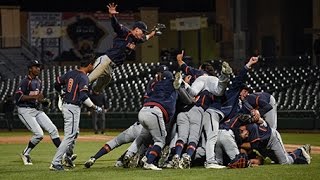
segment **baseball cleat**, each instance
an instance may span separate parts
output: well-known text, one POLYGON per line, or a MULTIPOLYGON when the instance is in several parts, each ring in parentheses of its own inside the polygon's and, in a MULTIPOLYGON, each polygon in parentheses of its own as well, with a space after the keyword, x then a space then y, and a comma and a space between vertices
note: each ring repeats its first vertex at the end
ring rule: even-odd
POLYGON ((147 156, 143 156, 143 157, 140 161, 140 163, 142 166, 146 163, 148 159, 147 160, 147 156))
POLYGON ((205 167, 207 169, 221 169, 226 168, 226 166, 218 165, 220 164, 211 163, 207 163, 205 167))
POLYGON ((309 155, 311 154, 311 145, 310 144, 306 144, 301 147, 304 148, 309 155))
MULTIPOLYGON (((138 153, 136 153, 130 160, 129 165, 128 163, 130 169, 131 168, 135 168, 139 166, 141 162, 139 161, 143 158, 140 158, 140 154, 138 153)), ((143 167, 143 164, 142 165, 143 167)))
POLYGON ((144 169, 149 170, 161 170, 163 169, 159 168, 153 164, 151 164, 145 163, 143 167, 144 169))
POLYGON ((77 157, 77 154, 72 154, 71 159, 73 161, 75 161, 77 157))
POLYGON ((181 158, 182 162, 182 167, 185 169, 190 169, 191 165, 191 159, 190 155, 189 155, 185 153, 185 154, 182 155, 182 160, 181 158))
POLYGON ((182 81, 182 77, 181 72, 176 72, 175 77, 175 81, 174 79, 173 85, 175 89, 179 89, 181 85, 182 81))
POLYGON ((49 168, 50 170, 55 171, 68 171, 68 169, 64 169, 64 167, 63 166, 59 164, 60 165, 55 165, 51 164, 49 168))
POLYGON ((113 166, 118 167, 123 167, 123 165, 122 161, 116 161, 115 165, 113 166))
POLYGON ((169 146, 165 146, 162 150, 161 152, 161 156, 158 163, 158 167, 164 167, 166 161, 167 161, 169 153, 170 153, 170 149, 169 146))
POLYGON ((71 168, 75 167, 75 165, 72 160, 72 157, 66 156, 65 156, 63 160, 63 165, 65 165, 67 167, 71 167, 71 168))
POLYGON ((166 163, 162 166, 165 168, 170 168, 168 169, 174 168, 174 166, 173 161, 168 161, 170 162, 164 162, 166 163))
POLYGON ((33 163, 32 163, 30 155, 28 155, 20 154, 20 156, 25 166, 26 165, 33 165, 33 163))
POLYGON ((97 160, 93 157, 92 157, 87 161, 86 161, 84 165, 86 168, 90 168, 95 162, 97 160))
POLYGON ((180 162, 180 158, 178 154, 174 155, 172 158, 172 162, 173 168, 177 169, 180 168, 178 169, 183 169, 180 162))
POLYGON ((222 73, 226 75, 228 75, 232 74, 233 70, 232 72, 232 69, 228 63, 224 61, 222 64, 222 73))
POLYGON ((129 168, 132 157, 128 156, 130 155, 125 155, 125 157, 123 159, 123 167, 125 168, 129 168))
POLYGON ((302 153, 302 155, 306 160, 307 164, 310 164, 311 162, 311 158, 310 154, 311 148, 309 144, 307 144, 303 146, 298 149, 301 149, 302 153))

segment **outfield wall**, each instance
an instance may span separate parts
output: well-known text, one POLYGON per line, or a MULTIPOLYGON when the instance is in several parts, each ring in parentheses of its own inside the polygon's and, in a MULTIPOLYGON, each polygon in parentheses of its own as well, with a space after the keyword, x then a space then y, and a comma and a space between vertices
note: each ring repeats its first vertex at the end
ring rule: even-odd
MULTIPOLYGON (((320 130, 320 120, 319 116, 316 112, 312 111, 278 111, 278 129, 290 129, 313 130, 320 130)), ((110 112, 106 114, 106 128, 111 129, 118 129, 127 128, 137 120, 138 114, 137 112, 110 112)), ((82 113, 81 115, 80 128, 85 129, 92 129, 92 122, 91 117, 86 113, 82 113)), ((63 117, 61 113, 49 113, 48 115, 54 123, 59 129, 63 129, 63 117)), ((13 125, 14 129, 21 129, 25 128, 21 121, 20 121, 18 117, 15 113, 13 125)), ((4 114, 0 112, 0 129, 6 129, 7 126, 4 118, 4 114)))

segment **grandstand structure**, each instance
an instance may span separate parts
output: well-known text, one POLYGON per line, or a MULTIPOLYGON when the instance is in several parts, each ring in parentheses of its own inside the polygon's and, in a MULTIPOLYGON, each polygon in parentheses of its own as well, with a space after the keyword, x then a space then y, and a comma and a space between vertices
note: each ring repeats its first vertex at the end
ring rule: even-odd
MULTIPOLYGON (((320 92, 320 71, 318 66, 305 65, 305 66, 264 67, 264 66, 255 68, 247 74, 248 77, 246 83, 250 85, 254 91, 258 92, 262 91, 271 93, 277 101, 278 109, 279 123, 283 122, 285 127, 289 126, 294 121, 300 121, 304 120, 310 123, 307 128, 319 128, 320 92)), ((125 64, 115 69, 113 73, 113 81, 106 87, 104 92, 107 97, 110 109, 109 113, 121 114, 130 113, 136 114, 142 106, 143 96, 148 82, 153 78, 160 63, 131 63, 125 64)), ((59 113, 57 106, 57 94, 54 89, 53 84, 56 77, 61 75, 72 69, 76 68, 76 65, 63 66, 53 65, 42 70, 40 77, 42 82, 44 95, 51 100, 52 104, 48 112, 52 114, 59 113)), ((16 88, 24 75, 18 75, 14 77, 6 79, 2 78, 0 82, 0 98, 2 102, 6 96, 15 92, 16 88)), ((212 60, 208 61, 215 67, 218 76, 221 66, 221 60, 212 60)), ((178 70, 177 63, 166 63, 170 70, 174 72, 178 70)), ((299 128, 300 125, 296 125, 292 128, 299 128)), ((84 106, 83 112, 87 111, 84 106)), ((234 74, 232 78, 236 76, 234 74)))

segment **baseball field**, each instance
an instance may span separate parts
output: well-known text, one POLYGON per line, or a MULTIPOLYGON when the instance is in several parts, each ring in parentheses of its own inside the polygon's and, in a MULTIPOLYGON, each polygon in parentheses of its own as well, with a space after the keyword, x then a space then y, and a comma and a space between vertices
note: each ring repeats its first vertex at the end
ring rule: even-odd
POLYGON ((316 133, 281 133, 283 140, 288 151, 302 144, 308 143, 312 145, 312 152, 311 150, 312 159, 310 165, 276 165, 272 164, 268 161, 262 166, 243 169, 206 169, 202 167, 194 167, 190 169, 164 169, 161 171, 144 170, 139 168, 127 169, 114 167, 115 160, 124 152, 128 145, 123 146, 102 157, 89 169, 85 169, 83 165, 86 160, 97 152, 107 140, 118 134, 120 131, 110 131, 105 135, 94 135, 90 132, 85 132, 81 133, 76 145, 75 152, 79 155, 75 161, 76 167, 70 171, 60 172, 54 172, 49 170, 49 166, 55 152, 55 148, 46 133, 44 140, 32 151, 31 155, 33 162, 33 166, 24 166, 20 158, 19 154, 25 147, 32 134, 26 131, 13 132, 15 133, 4 132, 0 132, 0 180, 15 179, 13 180, 22 179, 26 180, 33 179, 52 179, 56 180, 75 179, 84 179, 88 180, 99 179, 265 179, 319 179, 320 175, 320 135, 316 133))

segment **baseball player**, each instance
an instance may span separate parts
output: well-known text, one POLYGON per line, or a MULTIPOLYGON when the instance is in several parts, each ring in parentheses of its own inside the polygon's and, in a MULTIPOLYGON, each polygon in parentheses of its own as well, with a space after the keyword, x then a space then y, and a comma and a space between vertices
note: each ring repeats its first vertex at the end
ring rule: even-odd
POLYGON ((142 127, 142 125, 138 122, 136 122, 127 129, 111 140, 106 143, 94 156, 91 156, 89 160, 85 162, 84 166, 87 168, 90 168, 95 162, 97 160, 104 155, 108 153, 114 149, 124 144, 132 142, 137 138, 141 131, 142 127))
POLYGON ((267 123, 259 116, 259 126, 252 126, 253 130, 248 129, 249 133, 253 131, 257 131, 256 137, 248 138, 248 142, 243 143, 240 147, 248 151, 252 149, 258 150, 260 154, 264 157, 268 157, 276 163, 281 164, 310 164, 311 162, 310 152, 311 148, 309 144, 304 145, 298 148, 291 153, 287 153, 283 144, 282 139, 278 131, 269 127, 267 123))
POLYGON ((174 81, 172 73, 165 66, 161 66, 162 70, 158 70, 157 76, 156 80, 151 83, 151 88, 148 88, 146 93, 144 97, 144 103, 143 107, 139 112, 138 116, 139 120, 143 127, 140 134, 132 144, 129 148, 123 160, 126 161, 132 157, 135 152, 139 149, 140 145, 144 142, 151 136, 154 143, 147 153, 145 162, 143 168, 151 170, 163 170, 157 166, 153 163, 161 156, 161 151, 165 144, 167 133, 166 129, 165 124, 169 124, 175 112, 175 107, 178 94, 176 90, 180 87, 180 84, 174 81))
POLYGON ((97 58, 94 64, 94 69, 89 75, 89 82, 94 82, 97 78, 97 82, 94 84, 93 89, 95 91, 101 91, 110 81, 112 77, 111 75, 114 68, 123 64, 126 58, 126 56, 134 51, 136 45, 144 42, 156 35, 160 35, 162 31, 160 31, 162 27, 155 27, 148 35, 147 27, 145 23, 141 21, 135 22, 131 30, 119 23, 116 17, 117 12, 116 9, 117 5, 112 3, 107 6, 108 8, 109 15, 111 19, 111 24, 114 30, 117 35, 113 40, 113 47, 107 50, 105 54, 97 58))
POLYGON ((95 135, 96 134, 98 134, 98 130, 100 130, 100 133, 103 134, 104 134, 105 128, 105 123, 106 119, 105 116, 108 109, 107 110, 107 105, 106 98, 104 94, 99 92, 91 91, 90 95, 89 96, 93 103, 104 109, 105 110, 101 113, 96 113, 96 111, 94 111, 90 112, 92 116, 92 123, 95 135))
MULTIPOLYGON (((196 78, 190 87, 187 83, 186 85, 188 92, 189 90, 190 95, 195 96, 199 95, 200 97, 195 106, 190 109, 187 113, 179 114, 177 118, 178 132, 178 138, 175 149, 176 153, 173 158, 173 163, 176 169, 178 167, 190 168, 191 158, 197 146, 201 131, 203 123, 203 112, 207 109, 214 99, 214 96, 220 96, 223 94, 229 80, 229 76, 228 75, 232 73, 232 70, 228 64, 224 62, 223 67, 223 74, 219 79, 214 76, 208 76, 208 74, 212 74, 213 68, 209 69, 210 66, 206 66, 205 70, 201 72, 202 66, 200 70, 196 70, 186 65, 182 60, 183 54, 183 50, 182 53, 177 55, 177 60, 179 65, 181 66, 185 73, 189 74, 196 78), (180 158, 184 144, 188 141, 187 153, 182 155, 182 166, 181 163, 180 158)), ((219 118, 219 115, 213 117, 215 118, 219 118)), ((189 77, 188 82, 191 77, 189 77)), ((217 113, 216 111, 213 113, 217 113)), ((214 147, 213 145, 212 151, 214 147)))
POLYGON ((251 101, 251 104, 255 104, 256 105, 252 108, 259 109, 260 115, 262 115, 264 120, 268 123, 271 128, 276 129, 277 129, 277 106, 275 98, 270 94, 266 92, 256 92, 251 94, 246 97, 246 101, 251 101), (261 104, 266 104, 266 103, 269 104, 265 106, 263 105, 261 107, 261 104), (252 103, 255 101, 257 103, 252 103), (259 104, 260 101, 260 106, 259 104))
POLYGON ((240 150, 239 149, 243 141, 249 137, 253 137, 250 141, 254 142, 258 133, 258 131, 250 131, 250 134, 249 132, 245 126, 248 124, 254 124, 252 120, 250 118, 252 117, 248 114, 244 114, 238 113, 237 115, 226 121, 221 123, 219 129, 217 142, 215 147, 215 151, 216 159, 217 163, 221 165, 227 165, 228 163, 236 158, 236 156, 240 154, 240 150), (228 162, 224 156, 225 153, 228 157, 228 162))
POLYGON ((244 66, 236 77, 232 80, 232 84, 230 88, 225 92, 225 102, 223 102, 221 110, 224 114, 225 115, 224 120, 227 120, 237 115, 242 106, 242 100, 248 95, 251 90, 252 89, 243 83, 246 81, 247 76, 247 72, 252 68, 252 65, 256 64, 258 61, 258 57, 251 57, 248 63, 244 66))
POLYGON ((42 92, 42 87, 41 82, 38 77, 41 70, 41 64, 36 60, 32 60, 28 66, 28 76, 21 81, 18 89, 15 94, 15 97, 18 113, 19 118, 22 122, 33 134, 32 138, 31 138, 27 147, 23 151, 21 155, 24 165, 32 165, 30 154, 32 150, 43 138, 44 134, 42 128, 49 132, 51 138, 55 146, 58 148, 61 142, 59 136, 58 131, 56 127, 49 118, 44 112, 37 109, 40 103, 44 98, 42 92))
MULTIPOLYGON (((146 136, 142 144, 141 139, 136 139, 131 145, 128 149, 124 157, 124 167, 128 167, 131 166, 127 163, 131 163, 132 159, 139 155, 137 152, 142 150, 141 145, 143 144, 148 146, 148 141, 149 143, 147 136, 146 136)), ((181 82, 181 73, 177 72, 175 76, 175 80, 173 84, 173 85, 176 90, 178 94, 178 100, 182 103, 186 104, 190 104, 194 103, 194 101, 193 97, 189 96, 185 89, 181 86, 180 88, 181 82)), ((170 69, 166 66, 163 65, 158 68, 156 78, 149 82, 147 87, 146 92, 150 92, 154 91, 154 87, 164 75, 171 77, 171 72, 167 71, 170 69)), ((175 115, 175 111, 174 114, 170 116, 171 121, 169 123, 165 123, 165 128, 167 132, 171 132, 166 138, 166 144, 169 144, 170 142, 173 138, 175 134, 175 123, 173 118, 175 115)), ((141 159, 147 161, 147 156, 141 159)), ((179 109, 182 107, 178 107, 177 106, 173 109, 177 108, 179 109)), ((153 96, 155 96, 154 92, 153 94, 152 92, 153 96)), ((145 96, 146 99, 149 96, 145 96)), ((155 99, 157 100, 155 101, 161 101, 159 100, 155 99)), ((147 155, 148 153, 150 151, 147 151, 147 155)))
MULTIPOLYGON (((174 142, 175 146, 172 150, 172 160, 173 161, 169 162, 171 168, 171 164, 174 168, 183 168, 180 162, 180 158, 188 135, 189 119, 188 111, 192 108, 193 108, 194 104, 190 105, 186 106, 181 109, 181 107, 178 109, 180 109, 177 113, 176 121, 177 127, 177 135, 176 139, 173 139, 177 142, 174 142)), ((213 75, 214 74, 214 70, 211 64, 205 63, 200 66, 199 65, 199 69, 196 69, 189 66, 183 61, 184 51, 182 51, 181 54, 178 54, 176 59, 179 66, 184 74, 188 76, 184 77, 191 79, 189 80, 191 84, 195 81, 196 78, 201 76, 205 74, 209 74, 213 75)), ((207 106, 208 103, 213 95, 207 91, 203 91, 202 93, 201 91, 198 97, 196 97, 196 102, 198 106, 203 105, 207 106)))
POLYGON ((66 169, 61 165, 61 161, 63 156, 74 141, 78 131, 79 131, 79 125, 81 109, 81 104, 85 104, 87 107, 95 109, 98 112, 102 112, 102 108, 95 105, 93 103, 88 96, 88 87, 89 81, 87 75, 89 73, 93 70, 94 59, 85 59, 80 62, 80 68, 68 72, 62 76, 57 78, 55 85, 55 89, 59 92, 61 92, 61 86, 65 86, 63 101, 62 110, 64 118, 64 138, 57 150, 56 154, 55 154, 50 166, 50 170, 62 171, 66 169))

